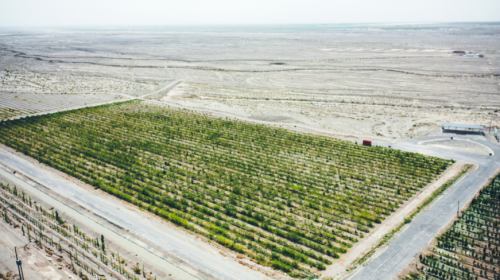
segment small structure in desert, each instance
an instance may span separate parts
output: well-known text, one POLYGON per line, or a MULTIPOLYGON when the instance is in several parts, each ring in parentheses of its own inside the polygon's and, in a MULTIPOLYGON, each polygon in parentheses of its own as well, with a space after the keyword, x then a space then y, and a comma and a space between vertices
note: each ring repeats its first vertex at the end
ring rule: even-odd
POLYGON ((470 133, 476 134, 481 133, 484 128, 482 125, 475 125, 463 124, 445 123, 441 123, 441 127, 443 132, 448 132, 459 133, 463 134, 470 133))

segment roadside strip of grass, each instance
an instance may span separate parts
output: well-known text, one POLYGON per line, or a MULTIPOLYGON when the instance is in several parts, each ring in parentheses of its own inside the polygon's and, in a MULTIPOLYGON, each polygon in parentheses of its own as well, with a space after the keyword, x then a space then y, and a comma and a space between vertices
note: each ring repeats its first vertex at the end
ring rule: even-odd
POLYGON ((353 262, 350 269, 355 269, 359 265, 363 264, 365 262, 375 253, 378 248, 387 243, 393 238, 395 234, 401 230, 401 228, 412 221, 414 217, 430 204, 438 197, 444 193, 447 189, 455 183, 462 177, 472 168, 472 164, 467 164, 459 174, 449 180, 438 189, 431 194, 424 202, 407 217, 404 218, 404 222, 402 223, 396 228, 382 238, 378 244, 374 247, 367 253, 353 262))

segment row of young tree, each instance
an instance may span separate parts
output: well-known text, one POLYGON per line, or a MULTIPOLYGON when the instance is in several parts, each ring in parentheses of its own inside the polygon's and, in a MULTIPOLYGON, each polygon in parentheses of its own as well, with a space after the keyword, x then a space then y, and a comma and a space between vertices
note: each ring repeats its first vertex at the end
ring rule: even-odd
POLYGON ((362 147, 346 141, 288 131, 280 128, 212 117, 208 115, 142 104, 135 101, 3 122, 0 126, 0 142, 83 181, 211 239, 231 249, 245 254, 261 264, 269 265, 298 277, 310 275, 310 271, 322 270, 384 219, 449 166, 450 161, 379 147, 362 147))
POLYGON ((96 279, 103 280, 108 278, 119 279, 139 280, 142 273, 142 279, 156 280, 156 276, 145 270, 144 266, 140 267, 138 263, 134 264, 108 248, 104 235, 94 238, 80 229, 76 224, 70 225, 60 216, 57 210, 48 210, 15 187, 0 182, 0 212, 4 221, 21 231, 23 236, 27 237, 29 242, 33 241, 50 256, 55 255, 60 265, 64 264, 82 279, 87 279, 91 276, 96 279), (115 271, 119 274, 109 275, 109 271, 115 271), (65 254, 69 257, 69 262, 63 258, 65 254), (106 271, 109 276, 104 276, 106 271))
POLYGON ((464 214, 447 231, 437 238, 437 244, 432 252, 420 255, 416 270, 410 271, 406 279, 443 279, 456 280, 460 279, 475 280, 500 280, 500 174, 488 186, 480 190, 479 195, 471 203, 464 214))

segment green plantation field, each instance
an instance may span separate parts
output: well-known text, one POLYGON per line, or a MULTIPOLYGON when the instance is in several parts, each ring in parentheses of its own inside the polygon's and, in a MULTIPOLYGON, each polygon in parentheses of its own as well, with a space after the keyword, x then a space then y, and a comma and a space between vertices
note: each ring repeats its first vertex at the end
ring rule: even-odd
POLYGON ((440 174, 450 165, 450 161, 379 147, 362 147, 351 142, 288 131, 280 128, 218 118, 198 113, 150 105, 135 101, 4 122, 0 126, 0 142, 93 186, 134 204, 187 229, 207 237, 264 265, 268 265, 298 277, 304 277, 325 268, 401 205, 440 174))
POLYGON ((455 280, 461 279, 472 280, 500 280, 500 174, 474 198, 464 214, 447 231, 437 238, 437 244, 429 250, 425 250, 419 257, 417 268, 413 267, 405 278, 407 280, 413 279, 426 280, 446 279, 455 280))

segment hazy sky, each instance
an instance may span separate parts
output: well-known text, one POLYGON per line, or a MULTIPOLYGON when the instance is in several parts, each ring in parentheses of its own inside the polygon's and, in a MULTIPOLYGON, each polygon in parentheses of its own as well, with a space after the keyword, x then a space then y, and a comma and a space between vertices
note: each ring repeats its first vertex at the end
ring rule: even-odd
POLYGON ((0 0, 0 26, 69 26, 102 25, 191 25, 214 24, 290 24, 313 23, 349 23, 372 22, 430 22, 485 21, 500 21, 500 0, 333 0, 255 0, 249 1, 233 0, 73 0, 0 0))

